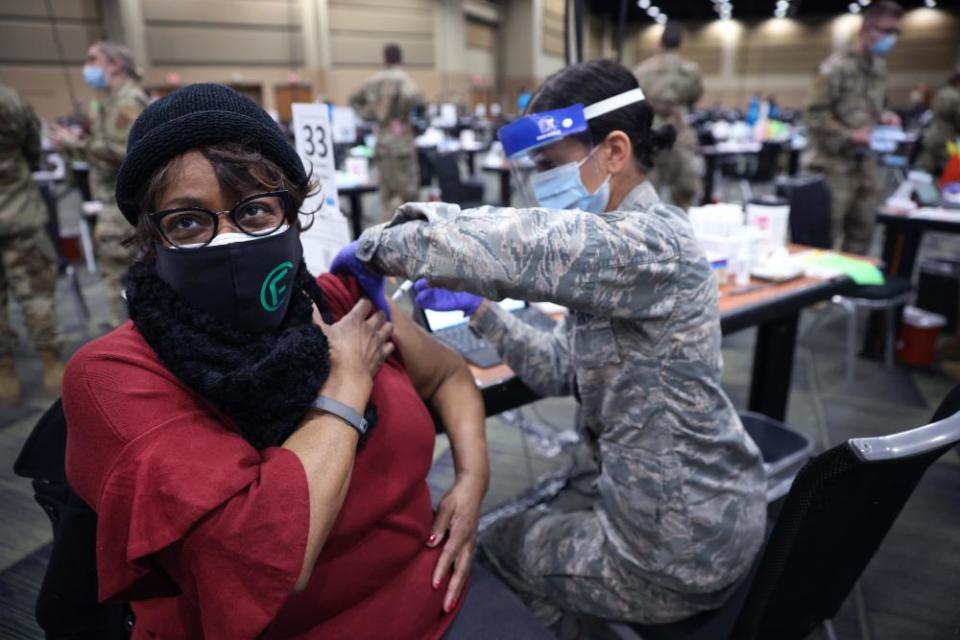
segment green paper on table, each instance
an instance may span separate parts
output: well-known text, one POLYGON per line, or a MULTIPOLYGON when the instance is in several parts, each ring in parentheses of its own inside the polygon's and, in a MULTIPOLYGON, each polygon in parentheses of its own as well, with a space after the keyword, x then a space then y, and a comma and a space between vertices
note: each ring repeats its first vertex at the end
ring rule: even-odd
POLYGON ((849 257, 835 252, 823 251, 810 251, 792 256, 811 267, 838 271, 848 276, 858 285, 882 285, 886 282, 883 273, 873 264, 868 261, 849 257))

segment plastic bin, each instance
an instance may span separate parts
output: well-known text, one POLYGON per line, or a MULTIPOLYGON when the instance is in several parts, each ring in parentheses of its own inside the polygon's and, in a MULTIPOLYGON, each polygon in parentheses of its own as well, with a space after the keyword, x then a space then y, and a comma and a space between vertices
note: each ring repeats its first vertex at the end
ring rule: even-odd
POLYGON ((789 202, 785 199, 775 196, 760 196, 750 200, 746 208, 747 225, 761 229, 768 252, 787 245, 788 237, 788 221, 790 210, 789 202))
POLYGON ((741 412, 740 417, 747 432, 757 445, 761 452, 767 481, 767 503, 771 504, 787 494, 798 472, 813 454, 814 444, 810 438, 785 426, 782 422, 761 414, 750 412, 741 412))
POLYGON ((902 321, 897 348, 897 354, 899 361, 907 365, 917 367, 924 367, 930 365, 935 357, 937 341, 947 320, 941 315, 912 306, 906 306, 903 312, 902 321))

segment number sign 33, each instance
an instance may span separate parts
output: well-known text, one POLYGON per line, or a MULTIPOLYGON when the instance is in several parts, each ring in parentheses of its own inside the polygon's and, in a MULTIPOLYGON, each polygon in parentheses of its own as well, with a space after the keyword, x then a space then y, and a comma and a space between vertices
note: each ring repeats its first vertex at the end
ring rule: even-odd
POLYGON ((304 153, 312 157, 325 158, 329 152, 326 136, 326 129, 319 123, 315 124, 307 123, 302 125, 302 129, 304 136, 304 153))

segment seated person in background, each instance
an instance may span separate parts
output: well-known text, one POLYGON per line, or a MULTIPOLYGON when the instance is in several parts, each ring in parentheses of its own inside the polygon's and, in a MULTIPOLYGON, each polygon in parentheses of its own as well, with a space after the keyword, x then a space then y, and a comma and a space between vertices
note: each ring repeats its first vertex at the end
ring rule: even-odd
MULTIPOLYGON (((601 60, 569 66, 546 79, 528 105, 528 118, 507 126, 540 133, 536 123, 568 117, 570 105, 584 105, 585 131, 563 137, 530 135, 534 194, 540 207, 461 209, 446 203, 404 204, 389 224, 373 227, 340 253, 331 270, 367 274, 397 275, 458 291, 418 287, 418 303, 429 308, 463 311, 525 383, 541 395, 574 395, 581 404, 579 428, 597 464, 592 492, 580 496, 571 486, 554 503, 500 520, 484 532, 480 549, 502 577, 551 625, 565 612, 649 624, 669 623, 720 606, 747 572, 762 542, 766 514, 765 479, 760 454, 720 384, 722 360, 717 284, 684 210, 662 203, 647 179, 652 156, 671 130, 652 128, 653 112, 632 74, 616 62, 601 60), (549 333, 529 325, 482 297, 554 302, 571 309, 564 323, 549 333)), ((505 127, 500 139, 511 139, 505 127)))
POLYGON ((128 155, 118 175, 118 203, 146 256, 127 273, 126 286, 131 321, 81 349, 69 364, 62 392, 68 427, 67 473, 71 486, 98 513, 97 556, 100 599, 130 600, 136 617, 134 638, 480 638, 484 625, 510 624, 523 637, 549 637, 523 605, 489 574, 477 569, 466 592, 480 506, 488 481, 482 402, 464 362, 396 313, 394 325, 362 298, 355 280, 326 274, 314 279, 303 263, 298 212, 310 185, 300 160, 266 112, 226 86, 206 84, 183 88, 149 106, 132 128, 128 155), (434 448, 434 425, 424 399, 440 414, 450 437, 458 476, 434 515, 427 480, 434 448))

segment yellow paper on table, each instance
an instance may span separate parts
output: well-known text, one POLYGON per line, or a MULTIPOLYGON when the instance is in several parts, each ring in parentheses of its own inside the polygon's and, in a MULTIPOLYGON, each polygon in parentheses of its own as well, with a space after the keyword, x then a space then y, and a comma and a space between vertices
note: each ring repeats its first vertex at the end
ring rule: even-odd
POLYGON ((882 285, 886 282, 883 273, 873 264, 865 260, 850 257, 829 251, 810 251, 792 256, 796 259, 810 267, 834 271, 847 275, 858 285, 882 285))

